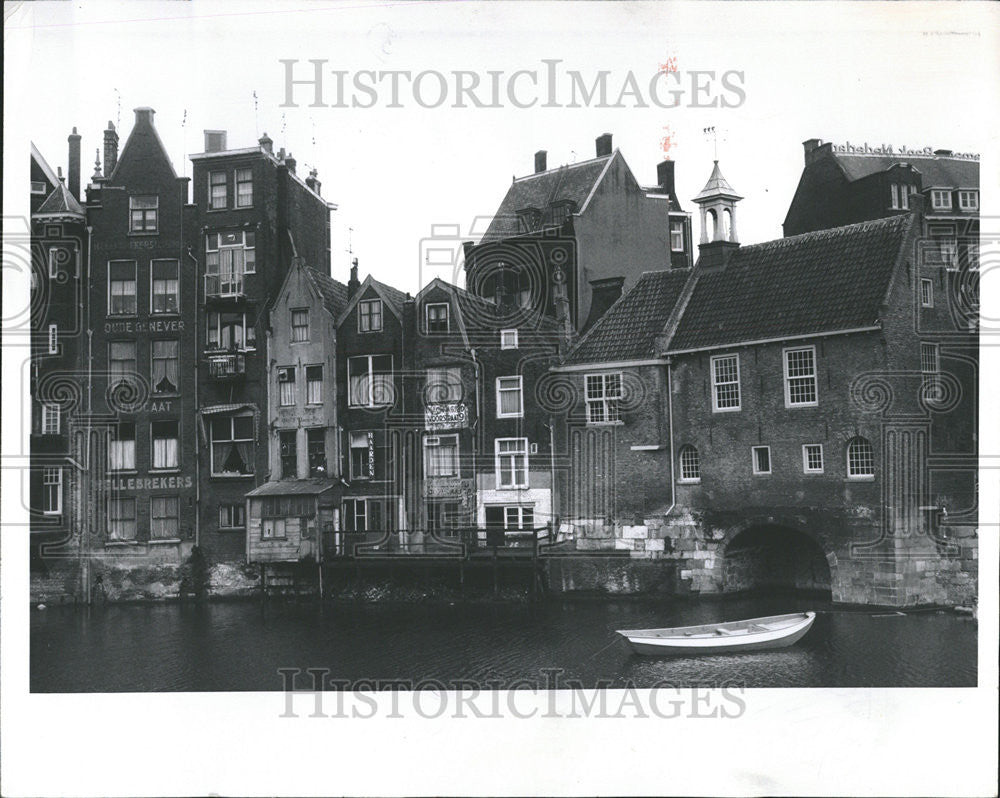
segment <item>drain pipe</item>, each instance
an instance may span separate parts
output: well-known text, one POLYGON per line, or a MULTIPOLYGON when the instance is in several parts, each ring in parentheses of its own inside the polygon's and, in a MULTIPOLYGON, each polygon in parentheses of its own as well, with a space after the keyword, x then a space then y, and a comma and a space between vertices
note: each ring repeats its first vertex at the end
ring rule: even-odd
POLYGON ((201 511, 200 498, 201 476, 201 447, 198 434, 199 426, 198 414, 200 413, 200 395, 199 391, 200 357, 201 352, 199 334, 201 329, 199 316, 201 312, 197 301, 198 293, 198 282, 199 263, 192 251, 193 246, 187 246, 187 254, 193 262, 195 267, 195 329, 193 337, 194 345, 194 406, 195 422, 193 426, 194 438, 195 473, 195 516, 194 545, 200 549, 201 544, 200 535, 200 517, 201 511))
POLYGON ((674 430, 672 408, 672 360, 668 357, 666 360, 666 384, 668 400, 668 423, 670 466, 670 484, 671 504, 665 513, 665 517, 669 516, 676 505, 676 478, 675 469, 676 467, 674 449, 674 430))

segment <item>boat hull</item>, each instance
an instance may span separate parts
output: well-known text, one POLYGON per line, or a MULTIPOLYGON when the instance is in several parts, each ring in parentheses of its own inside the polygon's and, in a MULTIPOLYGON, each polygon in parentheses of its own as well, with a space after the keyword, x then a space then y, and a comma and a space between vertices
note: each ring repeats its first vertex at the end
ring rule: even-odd
POLYGON ((669 629, 619 630, 618 634, 624 638, 635 653, 644 655, 665 656, 697 656, 719 654, 733 654, 778 649, 793 645, 809 631, 816 616, 810 612, 786 616, 775 616, 721 624, 669 629), (768 624, 776 628, 766 628, 768 624))

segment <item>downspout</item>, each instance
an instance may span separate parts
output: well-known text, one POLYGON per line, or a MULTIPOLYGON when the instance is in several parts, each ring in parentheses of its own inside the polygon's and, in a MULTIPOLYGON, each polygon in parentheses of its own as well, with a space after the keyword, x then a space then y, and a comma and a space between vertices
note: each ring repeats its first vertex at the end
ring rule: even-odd
MULTIPOLYGON (((555 437, 554 433, 555 423, 554 417, 550 415, 548 424, 550 443, 550 492, 551 512, 550 523, 554 525, 558 515, 559 504, 557 501, 556 476, 555 453, 555 437)), ((559 530, 550 525, 552 532, 552 540, 554 540, 559 530)))
MULTIPOLYGON (((94 475, 92 468, 92 372, 93 356, 91 316, 90 309, 91 276, 92 236, 93 226, 87 225, 87 237, 86 292, 87 297, 86 310, 86 325, 88 344, 87 387, 87 414, 86 437, 84 445, 84 456, 87 489, 92 489, 92 482, 94 475)), ((81 532, 80 546, 82 559, 81 570, 86 605, 91 605, 90 566, 90 554, 89 549, 95 508, 89 507, 86 513, 86 521, 81 532)), ((89 491, 80 491, 80 508, 84 504, 83 499, 89 491)), ((81 301, 84 294, 81 290, 81 301)))
MULTIPOLYGON (((198 426, 197 417, 200 410, 199 405, 199 356, 200 352, 199 343, 199 338, 201 327, 199 322, 200 304, 196 301, 195 322, 195 329, 193 337, 194 359, 194 388, 195 414, 196 422, 193 426, 195 449, 195 537, 195 546, 200 547, 200 487, 201 467, 200 460, 201 448, 198 436, 198 426)), ((195 283, 196 299, 198 294, 198 260, 192 253, 192 246, 187 246, 187 253, 194 263, 195 267, 195 283)))
POLYGON ((676 504, 676 483, 674 447, 674 437, 672 407, 672 365, 671 358, 667 357, 666 372, 668 403, 668 426, 670 466, 670 483, 671 505, 666 511, 664 515, 669 516, 676 504))
POLYGON ((474 525, 477 530, 476 534, 478 540, 478 481, 479 477, 478 470, 478 441, 481 412, 480 384, 481 374, 480 364, 477 358, 475 348, 470 348, 469 352, 472 359, 475 373, 475 398, 476 416, 472 431, 472 457, 473 491, 475 502, 473 510, 475 516, 474 525))

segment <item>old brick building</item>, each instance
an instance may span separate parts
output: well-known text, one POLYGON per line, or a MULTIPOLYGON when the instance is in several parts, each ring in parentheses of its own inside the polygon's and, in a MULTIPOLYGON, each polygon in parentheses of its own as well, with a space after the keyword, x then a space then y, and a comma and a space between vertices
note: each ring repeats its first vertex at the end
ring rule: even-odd
POLYGON ((582 467, 572 470, 564 490, 580 548, 616 546, 642 557, 667 557, 678 561, 682 583, 697 591, 731 590, 773 583, 831 590, 834 600, 894 604, 963 600, 974 594, 974 540, 958 537, 964 528, 944 525, 945 514, 967 507, 971 497, 943 495, 930 478, 928 463, 933 425, 957 412, 953 376, 925 364, 918 328, 920 277, 916 245, 922 221, 918 212, 815 232, 751 246, 739 247, 734 224, 723 224, 738 200, 717 167, 697 200, 706 221, 698 264, 691 271, 646 274, 580 341, 556 372, 568 380, 577 400, 568 414, 568 448, 582 467))

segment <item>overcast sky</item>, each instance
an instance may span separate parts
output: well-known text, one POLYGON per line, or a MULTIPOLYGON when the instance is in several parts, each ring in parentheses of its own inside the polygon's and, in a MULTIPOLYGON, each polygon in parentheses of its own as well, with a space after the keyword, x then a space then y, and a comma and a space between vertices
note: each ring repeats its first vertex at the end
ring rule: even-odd
MULTIPOLYGON (((653 184, 665 134, 671 136, 680 199, 687 210, 710 173, 715 145, 724 175, 743 196, 737 225, 744 244, 777 237, 803 163, 801 142, 807 138, 981 151, 985 131, 966 110, 982 103, 983 83, 965 78, 1000 73, 991 39, 979 32, 975 12, 951 16, 944 32, 940 10, 929 6, 831 5, 573 5, 421 5, 405 3, 295 4, 296 9, 249 3, 218 5, 196 2, 123 4, 30 3, 6 10, 8 59, 24 66, 9 107, 16 107, 18 132, 33 139, 53 166, 66 164, 66 136, 75 124, 83 136, 84 178, 90 174, 103 127, 112 119, 127 137, 137 105, 154 107, 157 127, 178 172, 191 174, 187 155, 203 150, 203 128, 227 129, 230 147, 251 146, 264 131, 298 158, 300 175, 317 167, 326 197, 339 205, 333 228, 334 274, 345 277, 349 242, 366 271, 411 292, 419 288, 432 224, 459 225, 460 238, 475 238, 474 219, 494 212, 513 177, 532 172, 534 151, 546 148, 550 166, 593 157, 595 136, 609 131, 640 182, 653 184), (518 78, 513 99, 502 90, 500 108, 455 107, 454 70, 474 71, 488 85, 487 71, 502 71, 502 88, 516 70, 536 71, 544 83, 545 60, 558 59, 560 101, 569 103, 570 70, 578 70, 588 86, 605 69, 612 105, 632 72, 648 107, 629 95, 619 107, 543 108, 545 92, 518 78), (310 107, 312 87, 295 87, 296 108, 282 108, 286 92, 284 59, 296 59, 295 78, 313 77, 310 59, 324 59, 323 102, 337 102, 334 70, 345 71, 346 102, 370 102, 370 95, 349 90, 358 71, 442 72, 451 83, 443 106, 423 109, 409 84, 402 84, 396 109, 384 78, 373 108, 310 107), (658 107, 649 95, 649 79, 672 57, 684 92, 676 108, 658 107), (714 71, 717 78, 698 78, 710 91, 692 98, 692 71, 714 71), (720 78, 727 71, 746 97, 722 88, 720 78), (724 98, 736 107, 695 108, 715 97, 724 98), (535 108, 512 105, 538 97, 535 108), (718 145, 703 130, 715 126, 718 145)), ((433 105, 440 90, 433 75, 420 85, 422 102, 433 105)))

